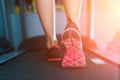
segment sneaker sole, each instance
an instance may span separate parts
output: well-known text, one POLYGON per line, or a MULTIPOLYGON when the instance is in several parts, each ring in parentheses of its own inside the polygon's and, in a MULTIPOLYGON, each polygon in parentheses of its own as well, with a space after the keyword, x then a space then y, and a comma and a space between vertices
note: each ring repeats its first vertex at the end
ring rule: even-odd
POLYGON ((61 58, 50 58, 46 60, 51 61, 53 62, 56 61, 61 61, 61 58))
POLYGON ((65 68, 70 68, 85 67, 86 66, 86 62, 84 53, 83 52, 81 48, 83 47, 82 46, 80 42, 81 40, 81 36, 78 34, 80 34, 79 31, 75 30, 77 29, 71 28, 67 28, 69 29, 66 29, 63 33, 61 37, 62 41, 63 44, 66 49, 70 47, 69 46, 73 45, 73 44, 79 47, 80 47, 80 51, 81 49, 80 53, 74 54, 68 53, 70 54, 64 54, 62 61, 62 67, 65 68), (72 38, 71 36, 72 34, 72 38))

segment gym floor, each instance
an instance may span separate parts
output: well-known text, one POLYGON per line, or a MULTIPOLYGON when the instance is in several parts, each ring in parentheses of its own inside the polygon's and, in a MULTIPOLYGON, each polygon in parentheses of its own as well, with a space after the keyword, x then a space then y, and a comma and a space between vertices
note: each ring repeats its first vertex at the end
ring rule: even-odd
POLYGON ((46 51, 46 50, 43 49, 39 51, 38 50, 30 51, 26 52, 19 56, 0 65, 0 80, 119 80, 120 72, 119 67, 115 65, 108 62, 106 62, 100 59, 91 53, 89 52, 85 52, 87 60, 87 67, 83 68, 69 69, 64 69, 60 66, 60 62, 49 62, 45 60, 44 59, 44 55, 46 51))

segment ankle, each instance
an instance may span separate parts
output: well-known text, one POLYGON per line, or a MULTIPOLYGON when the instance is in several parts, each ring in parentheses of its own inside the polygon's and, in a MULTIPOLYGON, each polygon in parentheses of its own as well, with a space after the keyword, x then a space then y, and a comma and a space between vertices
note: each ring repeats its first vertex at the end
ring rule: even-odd
POLYGON ((68 20, 67 23, 74 22, 77 26, 80 31, 80 23, 79 19, 75 18, 72 18, 68 20))
POLYGON ((55 45, 59 45, 58 44, 57 40, 53 41, 55 40, 49 41, 49 39, 47 42, 47 46, 48 48, 55 45))

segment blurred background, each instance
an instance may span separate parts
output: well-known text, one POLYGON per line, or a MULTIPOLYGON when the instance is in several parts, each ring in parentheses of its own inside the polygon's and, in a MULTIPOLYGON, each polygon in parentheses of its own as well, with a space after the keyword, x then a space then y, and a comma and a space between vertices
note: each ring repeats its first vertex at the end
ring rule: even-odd
MULTIPOLYGON (((81 30, 82 36, 88 37, 89 39, 94 40, 95 44, 96 44, 98 49, 102 50, 109 51, 113 54, 119 54, 120 52, 120 10, 120 0, 83 0, 82 3, 81 17, 80 20, 81 26, 81 30)), ((0 0, 0 36, 1 40, 0 45, 3 43, 2 40, 8 42, 10 46, 7 47, 12 47, 11 50, 12 51, 17 50, 18 48, 24 40, 32 38, 37 37, 44 35, 44 33, 42 29, 40 20, 39 19, 37 14, 35 0, 0 0)), ((56 28, 57 34, 61 34, 63 31, 66 23, 66 19, 63 6, 61 0, 56 0, 56 23, 57 21, 56 28)), ((1 52, 2 54, 2 50, 1 48, 1 52)))
MULTIPOLYGON (((45 38, 41 23, 37 14, 35 0, 0 0, 0 80, 49 80, 53 80, 56 78, 58 80, 73 80, 76 78, 80 80, 119 80, 120 72, 120 0, 82 0, 82 5, 80 21, 82 38, 83 47, 86 58, 87 65, 86 68, 74 69, 65 69, 61 68, 61 64, 59 62, 57 63, 50 63, 44 60, 44 55, 46 52, 46 38, 45 38), (18 57, 16 56, 21 55, 18 57)), ((66 18, 63 4, 62 4, 61 0, 55 0, 56 2, 56 29, 58 40, 60 40, 60 35, 63 31, 66 24, 66 18)))

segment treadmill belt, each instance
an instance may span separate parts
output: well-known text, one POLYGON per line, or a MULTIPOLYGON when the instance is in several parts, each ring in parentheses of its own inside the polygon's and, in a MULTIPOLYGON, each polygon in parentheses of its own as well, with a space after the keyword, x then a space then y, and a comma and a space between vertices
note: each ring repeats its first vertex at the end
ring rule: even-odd
POLYGON ((96 64, 90 60, 95 56, 91 55, 88 55, 86 52, 87 62, 87 67, 85 68, 67 69, 65 69, 61 68, 60 63, 61 62, 49 62, 45 60, 44 59, 45 50, 41 50, 39 51, 31 51, 24 53, 21 55, 7 62, 0 65, 0 80, 119 80, 119 70, 117 66, 108 63, 104 64, 96 64))

